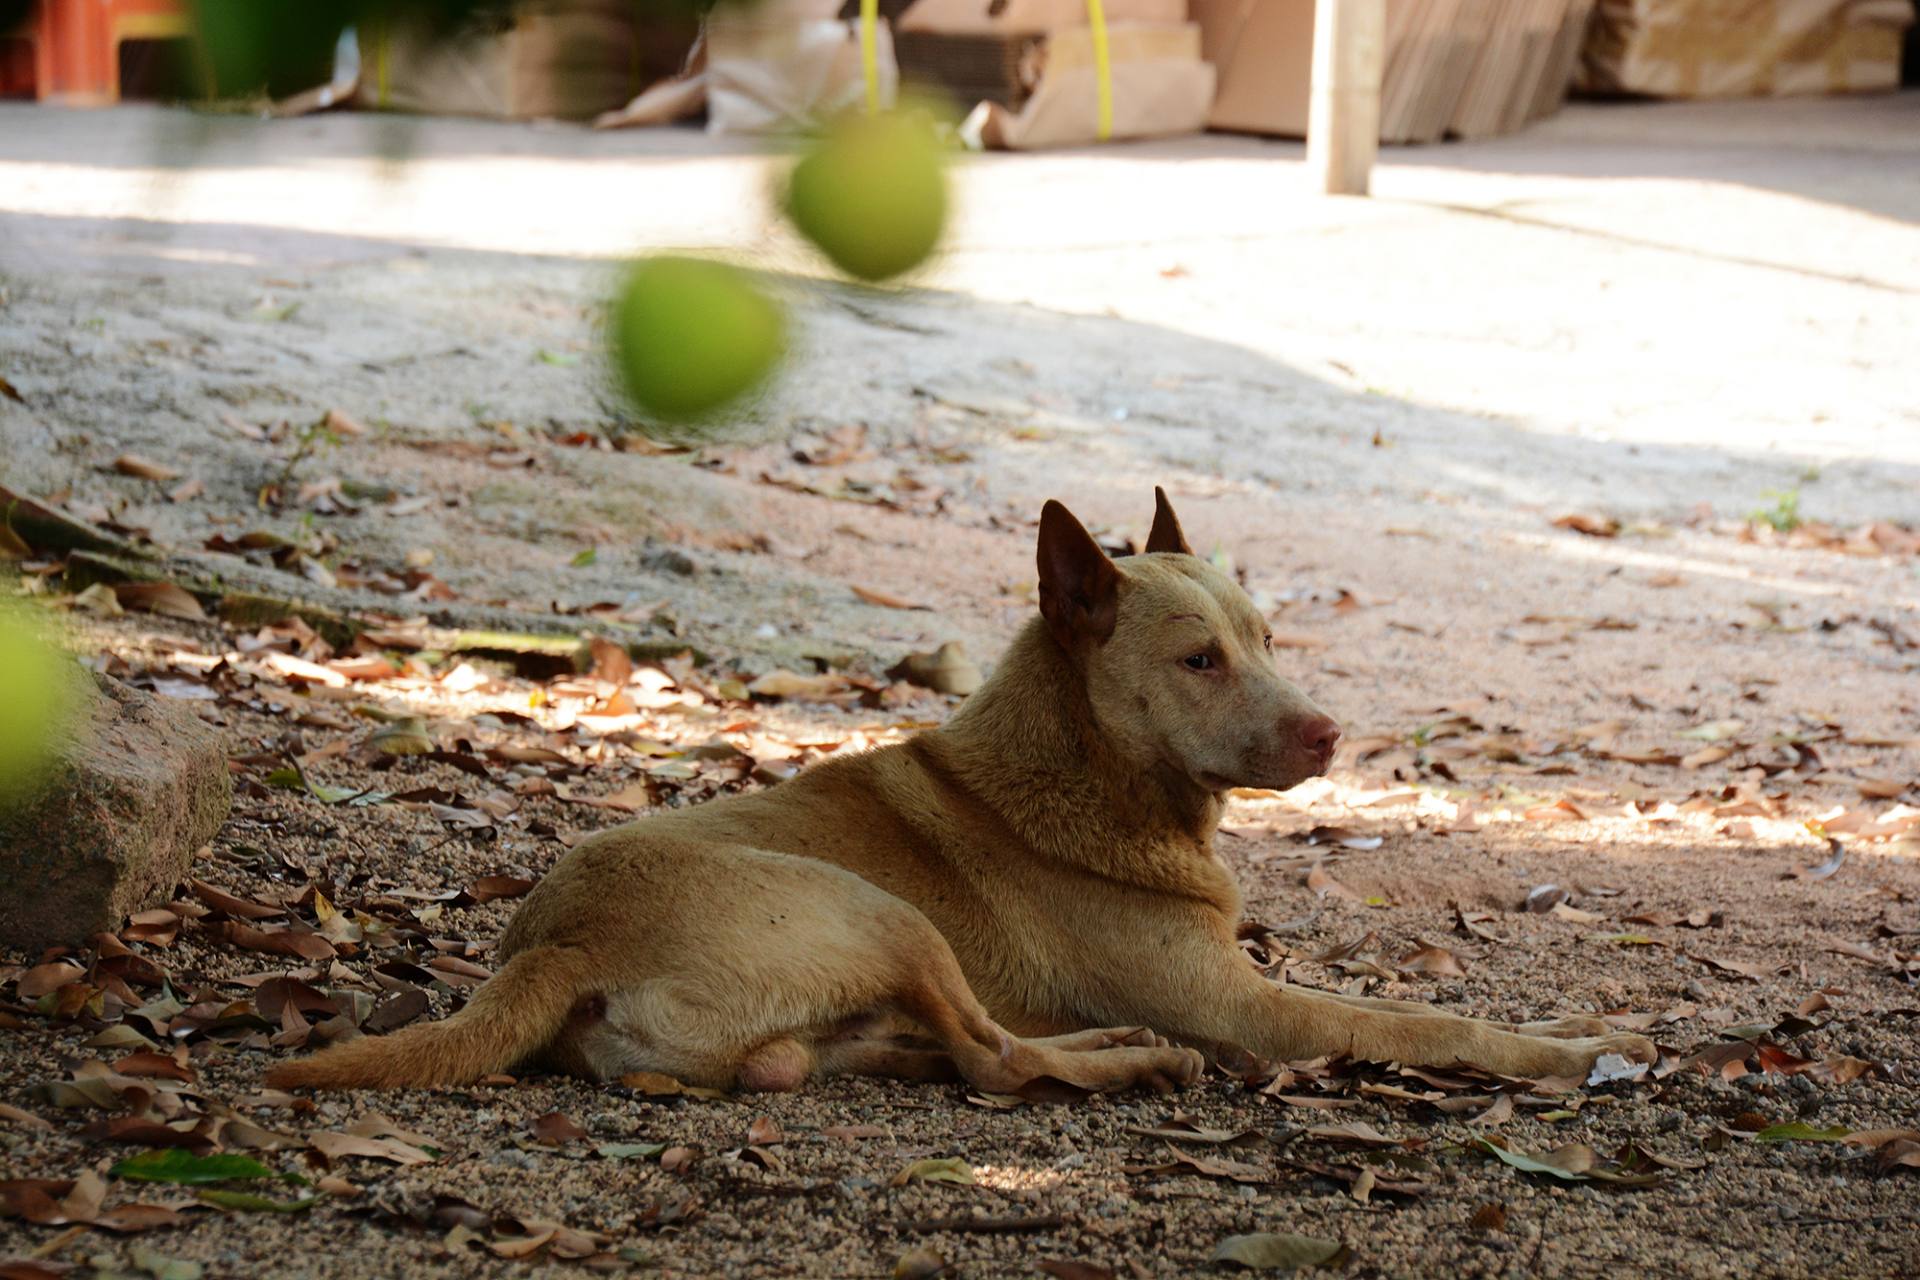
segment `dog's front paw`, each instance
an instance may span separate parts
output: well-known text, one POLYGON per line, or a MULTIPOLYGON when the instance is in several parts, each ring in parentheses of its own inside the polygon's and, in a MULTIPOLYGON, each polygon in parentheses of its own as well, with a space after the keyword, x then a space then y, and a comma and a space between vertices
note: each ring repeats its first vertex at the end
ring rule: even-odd
POLYGON ((1577 1074, 1586 1074, 1603 1056, 1616 1055, 1631 1063, 1656 1063, 1660 1054, 1653 1042, 1646 1037, 1631 1033, 1617 1032, 1605 1035, 1564 1042, 1570 1047, 1578 1047, 1577 1074))
POLYGON ((1616 1053, 1626 1058, 1629 1062, 1653 1064, 1659 1060, 1659 1049, 1649 1038, 1637 1034, 1620 1032, 1599 1038, 1603 1048, 1602 1053, 1616 1053))
POLYGON ((1186 1087, 1196 1082, 1204 1072, 1206 1064, 1204 1056, 1194 1049, 1166 1047, 1159 1050, 1156 1056, 1163 1059, 1164 1064, 1154 1072, 1148 1083, 1157 1090, 1164 1092, 1186 1087))

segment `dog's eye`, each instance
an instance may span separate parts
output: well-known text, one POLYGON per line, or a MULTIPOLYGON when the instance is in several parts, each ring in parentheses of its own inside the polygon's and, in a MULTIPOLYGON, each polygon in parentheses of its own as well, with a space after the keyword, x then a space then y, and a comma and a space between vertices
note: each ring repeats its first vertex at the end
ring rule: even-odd
POLYGON ((1272 652, 1273 642, 1273 638, 1270 632, 1263 636, 1263 642, 1265 647, 1268 652, 1272 652))
POLYGON ((1211 669, 1214 664, 1211 656, 1205 653, 1195 653, 1185 658, 1182 663, 1189 669, 1196 671, 1205 671, 1211 669))

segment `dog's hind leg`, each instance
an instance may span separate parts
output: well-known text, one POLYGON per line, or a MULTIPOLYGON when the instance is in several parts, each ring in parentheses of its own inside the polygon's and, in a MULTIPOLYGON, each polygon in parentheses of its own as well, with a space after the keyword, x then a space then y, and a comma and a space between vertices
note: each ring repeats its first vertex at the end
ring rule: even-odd
POLYGON ((1173 1042, 1148 1028, 1136 1027, 1098 1028, 1051 1036, 1029 1038, 1028 1043, 1041 1047, 1078 1052, 1096 1051, 1119 1047, 1165 1047, 1173 1042))
POLYGON ((951 1054, 941 1049, 918 1048, 877 1040, 846 1040, 819 1047, 818 1058, 820 1073, 824 1075, 862 1075, 925 1083, 951 1083, 963 1078, 951 1054))
POLYGON ((967 1081, 988 1092, 1011 1093, 1038 1077, 1051 1077, 1096 1092, 1142 1087, 1165 1091, 1193 1082, 1203 1069, 1204 1059, 1194 1050, 1168 1047, 1065 1048, 1016 1037, 993 1021, 968 986, 955 957, 929 923, 918 954, 918 980, 895 996, 896 1007, 921 1023, 937 1039, 967 1081))

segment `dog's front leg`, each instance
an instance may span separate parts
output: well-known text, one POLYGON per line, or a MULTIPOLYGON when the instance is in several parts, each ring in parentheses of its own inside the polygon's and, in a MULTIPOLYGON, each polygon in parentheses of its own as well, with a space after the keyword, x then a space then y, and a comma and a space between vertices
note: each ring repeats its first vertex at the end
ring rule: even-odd
POLYGON ((1212 971, 1211 998, 1186 998, 1183 1009, 1169 1005, 1157 1019, 1143 1010, 1141 1017, 1177 1039, 1219 1047, 1240 1048, 1267 1060, 1292 1061, 1337 1054, 1365 1060, 1437 1067, 1474 1067, 1498 1074, 1525 1077, 1585 1075, 1598 1057, 1611 1052, 1638 1061, 1653 1061, 1656 1050, 1646 1038, 1626 1033, 1560 1039, 1518 1032, 1499 1025, 1411 1004, 1398 1004, 1390 1010, 1270 982, 1253 973, 1236 950, 1224 952, 1212 971))
MULTIPOLYGON (((1517 1023, 1493 1021, 1487 1024, 1497 1029, 1529 1035, 1559 1038, 1579 1038, 1605 1036, 1614 1030, 1603 1018, 1589 1015, 1567 1015, 1555 1018, 1517 1023)), ((1467 1016, 1416 1002, 1345 994, 1290 985, 1291 991, 1310 997, 1386 1014, 1399 1015, 1426 1013, 1463 1018, 1467 1016)))

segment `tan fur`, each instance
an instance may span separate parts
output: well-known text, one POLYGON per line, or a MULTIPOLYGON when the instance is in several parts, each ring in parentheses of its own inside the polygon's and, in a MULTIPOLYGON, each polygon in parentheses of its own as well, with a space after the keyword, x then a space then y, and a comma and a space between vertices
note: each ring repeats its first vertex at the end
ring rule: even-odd
POLYGON ((772 789, 644 818, 582 841, 528 897, 501 940, 505 967, 452 1019, 336 1046, 268 1073, 271 1084, 343 1088, 462 1083, 531 1060, 597 1079, 645 1069, 716 1087, 791 1089, 812 1075, 844 1071, 930 1080, 955 1076, 1002 1092, 1044 1075, 1090 1089, 1177 1086, 1198 1073, 1197 1049, 1280 1060, 1334 1054, 1433 1066, 1471 1065, 1516 1076, 1581 1074, 1604 1051, 1648 1060, 1652 1045, 1583 1017, 1511 1028, 1405 1003, 1328 995, 1263 980, 1235 945, 1241 893, 1211 847, 1225 789, 1238 784, 1285 789, 1323 770, 1338 729, 1305 695, 1275 674, 1262 619, 1238 585, 1191 553, 1170 506, 1161 494, 1148 553, 1111 562, 1063 507, 1049 502, 1040 523, 1041 615, 1020 632, 986 685, 946 724, 904 744, 823 763, 772 789))

